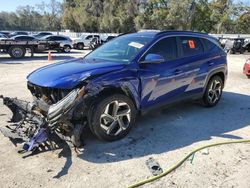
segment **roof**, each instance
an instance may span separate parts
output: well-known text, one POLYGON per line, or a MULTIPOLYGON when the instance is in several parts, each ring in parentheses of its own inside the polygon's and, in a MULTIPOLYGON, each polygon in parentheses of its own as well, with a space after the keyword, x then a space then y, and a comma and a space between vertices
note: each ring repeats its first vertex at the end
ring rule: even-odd
POLYGON ((172 30, 168 31, 153 31, 149 30, 151 31, 142 31, 135 33, 128 34, 131 36, 131 35, 144 37, 157 38, 161 38, 159 37, 170 35, 174 35, 178 36, 183 35, 195 36, 209 38, 214 40, 216 38, 212 36, 207 34, 207 33, 198 32, 190 31, 176 31, 172 30))

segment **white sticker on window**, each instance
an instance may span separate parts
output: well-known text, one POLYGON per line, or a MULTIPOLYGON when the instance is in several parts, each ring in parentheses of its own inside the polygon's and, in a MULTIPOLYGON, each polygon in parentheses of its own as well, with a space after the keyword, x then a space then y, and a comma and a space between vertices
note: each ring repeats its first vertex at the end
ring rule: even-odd
POLYGON ((137 48, 142 48, 144 45, 137 42, 131 42, 127 45, 137 48))

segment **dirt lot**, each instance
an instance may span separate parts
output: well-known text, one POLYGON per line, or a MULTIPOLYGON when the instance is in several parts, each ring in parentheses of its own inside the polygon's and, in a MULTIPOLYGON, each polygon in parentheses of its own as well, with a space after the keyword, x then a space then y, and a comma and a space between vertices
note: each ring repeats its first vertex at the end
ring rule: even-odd
MULTIPOLYGON (((164 110, 158 110, 139 118, 131 132, 125 139, 111 143, 100 142, 91 135, 87 136, 85 140, 86 145, 83 154, 79 155, 69 149, 66 144, 62 149, 46 152, 26 157, 17 153, 20 146, 15 147, 8 139, 0 134, 0 187, 101 187, 124 187, 151 176, 144 162, 150 157, 154 157, 159 163, 163 169, 167 169, 174 164, 186 154, 195 148, 203 145, 220 141, 235 139, 250 139, 250 81, 242 73, 242 68, 246 58, 250 55, 229 55, 228 59, 229 63, 229 75, 221 102, 214 108, 204 108, 196 103, 183 103, 164 110)), ((238 144, 234 145, 221 146, 198 152, 195 156, 192 164, 188 161, 173 173, 153 183, 145 185, 144 187, 233 187, 250 188, 250 144, 238 144)), ((31 96, 26 86, 26 75, 38 67, 65 59, 70 59, 83 56, 82 52, 74 51, 68 55, 60 54, 54 55, 54 61, 48 62, 45 54, 36 54, 37 58, 28 58, 16 61, 0 54, 0 94, 30 100, 31 96)), ((0 126, 5 125, 11 113, 4 107, 0 105, 0 126)))

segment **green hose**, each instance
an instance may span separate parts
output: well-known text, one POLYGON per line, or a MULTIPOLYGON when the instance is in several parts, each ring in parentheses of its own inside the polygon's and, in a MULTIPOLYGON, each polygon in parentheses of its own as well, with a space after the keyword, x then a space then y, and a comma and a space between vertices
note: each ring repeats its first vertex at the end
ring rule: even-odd
POLYGON ((187 159, 198 151, 199 151, 206 148, 221 145, 231 144, 240 143, 245 143, 250 142, 250 140, 244 140, 240 139, 242 140, 231 141, 219 142, 200 147, 194 150, 188 154, 181 160, 175 165, 162 173, 158 175, 141 181, 129 186, 128 188, 134 188, 154 181, 165 176, 175 170, 183 164, 187 159))

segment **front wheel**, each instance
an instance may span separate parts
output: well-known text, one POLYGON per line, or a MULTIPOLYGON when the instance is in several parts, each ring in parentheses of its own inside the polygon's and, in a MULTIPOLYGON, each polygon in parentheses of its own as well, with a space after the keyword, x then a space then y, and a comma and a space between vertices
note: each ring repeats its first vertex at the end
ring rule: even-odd
POLYGON ((96 104, 92 113, 91 121, 90 124, 90 128, 92 131, 99 139, 108 141, 112 141, 120 139, 126 136, 129 132, 135 120, 136 116, 136 110, 134 105, 131 99, 130 99, 126 96, 118 94, 116 94, 111 96, 104 99, 97 104, 96 104))
POLYGON ((17 59, 22 58, 25 56, 26 50, 24 47, 20 46, 13 46, 11 47, 10 47, 9 51, 9 55, 13 58, 17 59))
POLYGON ((215 76, 211 78, 208 83, 204 94, 202 100, 203 105, 207 107, 212 107, 216 105, 219 101, 221 97, 222 93, 223 86, 223 82, 220 76, 215 76))

